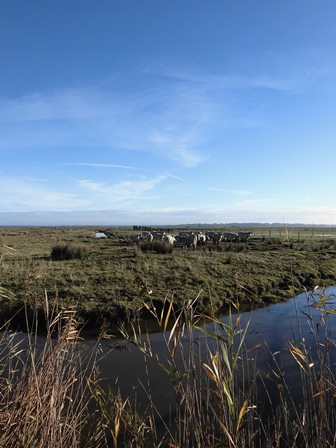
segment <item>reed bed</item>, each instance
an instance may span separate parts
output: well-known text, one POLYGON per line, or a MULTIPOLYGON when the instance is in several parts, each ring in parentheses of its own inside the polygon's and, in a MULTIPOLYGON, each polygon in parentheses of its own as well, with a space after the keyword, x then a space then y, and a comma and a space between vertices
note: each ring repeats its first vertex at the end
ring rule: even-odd
POLYGON ((150 386, 146 385, 149 402, 147 412, 137 417, 141 431, 141 441, 135 438, 132 424, 128 428, 128 422, 135 420, 129 417, 131 411, 127 398, 115 397, 119 402, 119 407, 115 407, 109 421, 117 423, 118 437, 113 433, 114 446, 221 447, 336 447, 336 419, 335 411, 336 383, 334 362, 335 342, 330 336, 328 329, 328 316, 335 314, 336 310, 330 309, 330 299, 317 291, 306 297, 312 308, 318 309, 321 314, 316 323, 311 314, 307 314, 307 323, 312 334, 313 344, 307 343, 303 337, 288 341, 288 350, 292 358, 292 369, 299 371, 299 382, 293 386, 287 382, 286 374, 278 363, 276 354, 271 354, 272 360, 268 374, 258 371, 253 354, 259 350, 258 346, 247 349, 245 344, 249 321, 243 329, 240 324, 241 316, 234 306, 226 325, 214 316, 199 315, 196 310, 197 299, 178 310, 174 310, 173 300, 168 301, 160 314, 149 304, 144 305, 161 327, 163 340, 166 346, 166 353, 160 357, 153 349, 150 337, 143 334, 139 325, 133 324, 131 330, 121 329, 126 342, 137 347, 146 357, 156 362, 170 379, 175 391, 175 406, 168 420, 158 415, 156 404, 151 398, 150 386), (273 382, 275 391, 268 390, 266 377, 273 382), (156 422, 160 422, 160 432, 156 427, 156 422))
POLYGON ((88 422, 95 416, 90 407, 92 399, 88 393, 88 381, 94 377, 94 368, 93 353, 84 355, 78 348, 79 333, 74 311, 49 312, 47 297, 46 300, 46 317, 47 327, 43 338, 37 336, 39 321, 29 322, 27 317, 27 333, 10 332, 10 322, 0 330, 0 447, 6 448, 17 447, 91 447, 96 446, 98 426, 92 427, 88 422))
POLYGON ((118 344, 126 347, 130 345, 143 354, 145 359, 157 363, 170 381, 174 391, 170 416, 162 416, 151 393, 150 382, 140 384, 148 399, 147 408, 141 411, 133 395, 126 396, 103 387, 99 379, 99 340, 93 352, 83 351, 80 341, 80 333, 74 310, 50 310, 47 296, 45 297, 46 333, 42 343, 38 336, 39 322, 27 320, 27 334, 10 332, 10 322, 1 330, 0 351, 0 447, 114 447, 161 447, 179 448, 200 447, 276 447, 334 447, 336 443, 336 422, 335 407, 336 383, 334 363, 335 341, 330 337, 327 321, 336 311, 330 308, 330 299, 316 292, 307 298, 321 314, 318 328, 312 316, 307 313, 307 321, 313 336, 313 344, 308 345, 304 338, 288 341, 288 350, 293 360, 292 367, 300 372, 300 381, 296 386, 302 398, 297 401, 274 354, 268 375, 276 386, 276 396, 269 391, 264 373, 258 371, 253 354, 258 351, 258 347, 247 348, 246 339, 249 322, 242 327, 238 305, 232 305, 227 324, 212 316, 197 313, 197 298, 176 309, 172 296, 166 298, 162 311, 158 312, 148 294, 143 306, 157 322, 166 351, 162 356, 156 353, 149 335, 143 332, 139 320, 119 328, 123 338, 118 344))

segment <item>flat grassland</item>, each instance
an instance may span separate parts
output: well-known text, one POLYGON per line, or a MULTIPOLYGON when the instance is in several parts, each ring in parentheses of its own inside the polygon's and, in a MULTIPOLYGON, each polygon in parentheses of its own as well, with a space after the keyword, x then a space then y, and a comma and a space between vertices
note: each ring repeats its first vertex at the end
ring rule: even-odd
MULTIPOLYGON (((94 326, 106 321, 115 323, 132 317, 152 299, 159 307, 166 297, 173 298, 175 306, 197 297, 197 306, 200 311, 218 312, 233 300, 242 303, 262 303, 284 299, 306 288, 334 284, 336 280, 336 229, 318 228, 246 228, 254 233, 248 243, 221 243, 217 248, 210 242, 198 247, 196 251, 182 249, 176 246, 170 255, 143 251, 130 243, 131 230, 119 228, 101 229, 109 232, 109 239, 95 239, 95 232, 99 228, 23 228, 0 228, 0 309, 3 319, 8 318, 25 303, 32 308, 44 308, 46 293, 50 302, 66 308, 74 306, 85 320, 94 326), (51 261, 52 246, 68 244, 82 247, 84 256, 79 259, 51 261)), ((224 231, 236 231, 239 229, 227 228, 224 231)))

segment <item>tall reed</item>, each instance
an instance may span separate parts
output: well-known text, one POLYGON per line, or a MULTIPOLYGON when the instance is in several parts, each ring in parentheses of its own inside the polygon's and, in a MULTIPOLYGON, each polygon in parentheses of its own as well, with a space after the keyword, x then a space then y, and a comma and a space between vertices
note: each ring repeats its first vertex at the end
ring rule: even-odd
MULTIPOLYGON (((118 421, 117 430, 113 430, 114 446, 118 446, 118 441, 123 440, 121 446, 214 447, 332 447, 336 446, 336 420, 335 412, 336 380, 332 354, 336 347, 336 343, 328 334, 327 316, 336 312, 327 308, 328 298, 322 294, 310 304, 322 313, 316 322, 311 314, 307 314, 307 321, 313 336, 313 345, 300 336, 295 340, 288 340, 288 350, 293 360, 291 368, 300 371, 298 383, 294 387, 286 380, 286 374, 278 363, 276 354, 272 354, 272 363, 266 377, 272 380, 276 387, 272 392, 267 385, 265 373, 259 371, 251 356, 258 346, 247 349, 245 345, 249 320, 243 329, 238 309, 231 310, 226 324, 214 317, 199 315, 195 310, 197 300, 185 304, 182 308, 175 311, 172 298, 167 300, 160 313, 151 303, 143 304, 156 320, 162 332, 162 339, 166 347, 165 353, 160 355, 155 352, 149 335, 143 334, 140 325, 132 324, 130 332, 124 326, 121 330, 126 342, 133 345, 148 358, 157 363, 170 380, 175 392, 175 408, 168 420, 159 414, 150 390, 150 381, 145 386, 149 403, 146 413, 137 416, 141 433, 141 443, 134 438, 134 424, 136 412, 126 397, 114 396, 120 407, 114 406, 113 422, 118 421), (161 430, 156 429, 159 422, 161 430), (261 402, 268 401, 268 406, 261 402)), ((313 296, 307 296, 311 302, 313 296)))
MULTIPOLYGON (((92 363, 79 349, 77 344, 79 336, 74 311, 61 311, 55 315, 51 313, 48 320, 47 335, 41 340, 31 327, 26 334, 12 332, 6 327, 1 328, 0 349, 0 448, 23 447, 92 447, 96 446, 98 431, 89 426, 91 415, 89 404, 92 399, 88 393, 87 380, 93 376, 92 363)), ((48 302, 45 309, 48 310, 48 302)))

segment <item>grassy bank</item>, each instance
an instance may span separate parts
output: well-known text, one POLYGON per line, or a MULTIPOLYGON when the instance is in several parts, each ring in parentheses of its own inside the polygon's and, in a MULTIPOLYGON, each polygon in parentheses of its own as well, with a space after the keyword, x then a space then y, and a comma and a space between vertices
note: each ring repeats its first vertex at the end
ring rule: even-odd
POLYGON ((159 307, 165 296, 173 297, 174 303, 179 306, 198 295, 198 308, 202 311, 217 311, 228 306, 233 299, 242 303, 276 301, 291 296, 305 287, 309 289, 317 285, 332 284, 336 281, 336 240, 324 236, 335 230, 302 229, 290 233, 282 229, 255 229, 255 237, 246 244, 232 243, 221 243, 217 249, 210 243, 200 247, 194 252, 176 247, 171 254, 146 252, 130 244, 130 230, 109 229, 110 239, 95 240, 94 228, 27 228, 0 229, 1 256, 0 271, 0 286, 12 294, 2 293, 1 306, 3 316, 10 316, 25 303, 30 304, 32 312, 36 307, 42 309, 46 291, 51 302, 57 301, 58 305, 66 308, 75 307, 81 317, 95 327, 105 319, 111 322, 119 322, 135 315, 145 301, 151 298, 159 307), (79 248, 79 257, 72 259, 51 259, 52 250, 54 246, 79 248))

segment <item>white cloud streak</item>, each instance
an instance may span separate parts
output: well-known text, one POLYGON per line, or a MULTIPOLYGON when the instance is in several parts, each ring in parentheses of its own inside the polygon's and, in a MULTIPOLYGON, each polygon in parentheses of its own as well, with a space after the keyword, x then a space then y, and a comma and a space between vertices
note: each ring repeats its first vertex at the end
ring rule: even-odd
POLYGON ((245 90, 258 89, 279 91, 294 92, 302 88, 302 80, 290 78, 286 78, 274 76, 241 76, 219 75, 213 75, 208 73, 194 72, 189 72, 181 70, 166 70, 158 74, 169 79, 196 84, 205 88, 213 90, 245 90))
POLYGON ((178 180, 182 182, 187 182, 187 180, 186 179, 171 173, 168 173, 167 176, 168 177, 178 180))
POLYGON ((86 163, 82 162, 84 163, 71 163, 67 165, 76 166, 80 166, 98 168, 113 168, 117 169, 134 170, 138 170, 138 168, 132 166, 116 164, 102 163, 86 163))
MULTIPOLYGON (((170 69, 139 71, 132 78, 140 87, 132 93, 126 93, 117 88, 118 80, 104 84, 101 88, 79 89, 63 89, 53 92, 28 94, 17 98, 0 98, 0 131, 1 135, 0 150, 11 150, 29 148, 40 150, 67 148, 82 148, 106 149, 111 152, 124 150, 147 153, 156 158, 165 159, 172 164, 192 168, 200 165, 213 156, 212 149, 213 143, 218 144, 217 134, 225 144, 225 129, 259 127, 268 125, 267 104, 260 100, 250 102, 246 101, 246 91, 262 90, 287 94, 300 91, 308 86, 315 88, 324 75, 329 79, 330 75, 323 74, 322 68, 307 67, 292 73, 276 74, 269 69, 267 74, 221 74, 203 73, 196 70, 170 69), (303 74, 309 71, 309 79, 303 74)), ((83 166, 128 169, 136 168, 124 164, 83 164, 83 166)), ((286 67, 291 66, 287 60, 286 67)))
POLYGON ((52 190, 50 186, 41 185, 40 180, 26 179, 18 177, 1 176, 0 181, 0 211, 17 211, 52 210, 56 211, 85 210, 93 210, 109 208, 114 208, 117 204, 124 207, 126 206, 139 207, 142 201, 146 201, 158 198, 159 194, 157 190, 161 183, 175 176, 169 175, 161 175, 151 178, 141 178, 134 180, 123 180, 117 183, 109 184, 88 179, 81 179, 69 184, 67 189, 71 192, 52 190))
POLYGON ((65 89, 53 92, 28 94, 18 98, 4 99, 0 99, 0 122, 39 122, 55 120, 61 120, 93 118, 101 116, 106 114, 107 110, 103 107, 104 103, 99 92, 86 90, 81 91, 77 89, 65 89))
POLYGON ((194 167, 207 157, 200 150, 209 105, 206 100, 202 105, 198 94, 192 91, 182 92, 170 85, 164 88, 148 89, 137 95, 122 95, 118 92, 103 92, 99 90, 65 90, 48 94, 37 94, 11 99, 0 99, 0 131, 2 135, 0 148, 52 148, 65 146, 78 147, 110 148, 112 150, 126 150, 147 152, 161 158, 173 160, 182 166, 194 167))
POLYGON ((125 224, 129 225, 143 223, 177 224, 182 223, 198 223, 259 222, 266 222, 322 224, 336 224, 336 206, 317 206, 313 204, 308 206, 296 205, 288 206, 281 204, 275 198, 259 198, 247 199, 228 206, 216 205, 195 208, 187 207, 159 207, 157 202, 153 202, 153 207, 149 208, 149 200, 158 199, 164 204, 164 197, 160 197, 160 185, 166 182, 171 178, 181 181, 178 177, 170 174, 164 174, 149 178, 141 178, 129 180, 123 180, 112 184, 86 179, 81 179, 76 182, 77 187, 71 186, 70 192, 57 190, 52 190, 52 186, 36 180, 0 175, 0 213, 8 212, 6 216, 22 216, 14 223, 23 225, 30 223, 24 221, 24 217, 33 216, 31 213, 35 211, 43 214, 46 223, 58 223, 57 211, 68 212, 63 215, 65 224, 69 216, 69 222, 73 220, 75 211, 80 214, 77 219, 77 224, 89 224, 97 217, 96 223, 125 224), (13 215, 14 212, 29 212, 31 214, 13 215))
POLYGON ((55 210, 72 210, 91 206, 86 199, 77 195, 78 194, 59 191, 53 191, 47 188, 38 181, 16 177, 1 176, 0 181, 0 210, 5 211, 55 210))
POLYGON ((103 199, 105 203, 111 206, 113 204, 124 204, 131 201, 135 201, 154 198, 147 195, 150 192, 167 178, 167 176, 162 175, 151 179, 129 180, 124 180, 118 183, 109 185, 109 184, 92 181, 93 180, 83 179, 78 181, 78 185, 89 192, 103 199))
POLYGON ((220 192, 234 195, 239 196, 249 196, 253 194, 252 192, 248 190, 230 189, 223 188, 217 187, 208 187, 208 190, 211 191, 220 192))
MULTIPOLYGON (((211 151, 205 153, 203 147, 211 147, 212 134, 220 129, 233 126, 246 127, 264 126, 264 121, 253 111, 237 111, 237 105, 231 94, 234 90, 263 88, 283 91, 291 90, 295 82, 290 80, 267 77, 222 76, 209 74, 189 73, 176 70, 167 71, 157 76, 154 71, 137 74, 147 87, 141 88, 136 94, 122 93, 111 84, 104 85, 104 89, 67 89, 46 93, 38 93, 10 99, 0 99, 0 131, 2 135, 0 148, 41 148, 78 147, 107 148, 113 151, 117 150, 138 151, 148 153, 160 158, 169 159, 176 164, 191 168, 199 165, 211 156, 211 151)), ((97 168, 107 166, 107 164, 96 164, 97 168)), ((89 163, 85 166, 95 166, 89 163)))

